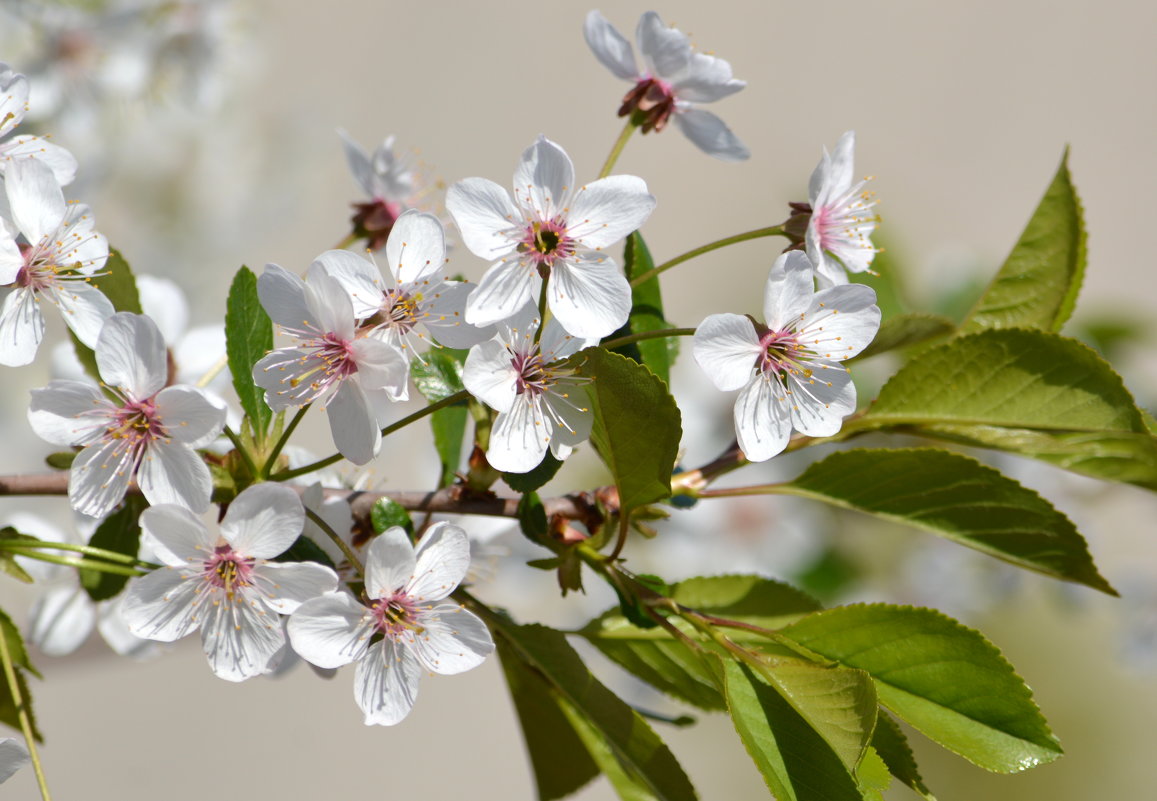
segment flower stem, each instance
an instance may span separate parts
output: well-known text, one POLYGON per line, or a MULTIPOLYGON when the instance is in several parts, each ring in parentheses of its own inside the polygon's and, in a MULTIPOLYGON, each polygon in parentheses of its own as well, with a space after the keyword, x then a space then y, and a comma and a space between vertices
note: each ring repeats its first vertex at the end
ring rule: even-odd
POLYGON ((630 283, 632 288, 636 287, 666 271, 686 261, 714 250, 734 244, 754 239, 772 236, 782 235, 784 231, 783 226, 777 225, 735 235, 706 244, 678 256, 634 278, 630 283))
POLYGON ((358 240, 359 236, 356 232, 351 231, 348 235, 338 242, 332 249, 337 250, 343 250, 347 249, 358 240))
POLYGON ((671 329, 661 329, 641 332, 604 341, 599 344, 609 350, 633 343, 650 339, 681 336, 693 336, 696 329, 692 328, 673 328, 671 329))
POLYGON ((5 544, 4 550, 11 553, 40 561, 83 569, 89 569, 123 576, 136 577, 146 575, 149 571, 120 564, 113 564, 106 562, 67 556, 44 553, 33 548, 19 547, 13 544, 5 544))
POLYGON ((305 506, 305 512, 309 519, 323 531, 339 548, 360 577, 364 577, 364 567, 352 549, 333 529, 322 517, 311 509, 305 506))
POLYGON ((0 630, 0 660, 3 664, 3 669, 5 676, 19 720, 21 730, 24 736, 36 777, 42 799, 46 801, 51 801, 51 797, 35 743, 35 738, 27 705, 22 696, 6 635, 0 630))
POLYGON ((312 404, 304 404, 295 414, 267 457, 262 467, 260 474, 261 477, 268 477, 270 471, 286 445, 290 437, 312 404))
POLYGON ((216 378, 228 364, 228 356, 222 356, 219 360, 206 371, 197 381, 195 386, 199 388, 204 388, 216 378))
POLYGON ((540 323, 535 332, 534 337, 534 343, 537 344, 540 342, 543 330, 545 329, 549 314, 547 293, 549 281, 549 276, 544 278, 541 286, 538 304, 540 323))
POLYGON ((225 426, 223 432, 233 445, 235 449, 240 455, 251 475, 255 477, 259 475, 255 464, 251 455, 238 436, 229 426, 225 426))
POLYGON ((132 566, 139 566, 152 568, 157 566, 151 563, 143 562, 131 556, 87 545, 60 542, 25 540, 16 539, 14 540, 0 540, 0 550, 9 551, 13 546, 18 549, 46 549, 76 552, 97 558, 132 566))
POLYGON ((599 173, 598 178, 604 178, 610 175, 611 171, 621 154, 627 142, 635 130, 638 126, 631 115, 628 120, 619 136, 613 146, 599 173))

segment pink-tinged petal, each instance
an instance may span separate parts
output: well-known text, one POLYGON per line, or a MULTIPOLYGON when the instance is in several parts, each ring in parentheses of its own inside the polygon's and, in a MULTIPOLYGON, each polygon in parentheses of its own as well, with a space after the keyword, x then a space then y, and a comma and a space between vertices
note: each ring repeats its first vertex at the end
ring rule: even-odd
POLYGON ((321 668, 335 669, 362 657, 374 632, 373 621, 366 608, 345 591, 320 596, 304 602, 287 621, 287 633, 293 650, 305 660, 321 668))
POLYGON ((491 326, 478 327, 465 321, 465 310, 468 298, 476 288, 474 284, 466 282, 442 282, 433 288, 433 294, 422 318, 422 322, 440 345, 457 349, 467 349, 488 339, 495 334, 491 326))
POLYGON ((131 633, 138 637, 165 642, 172 642, 188 635, 202 623, 199 614, 202 607, 213 607, 210 592, 199 592, 205 583, 199 578, 185 578, 181 570, 165 567, 131 581, 126 591, 122 608, 123 617, 131 633))
POLYGON ((156 411, 168 434, 171 438, 192 448, 204 447, 220 435, 225 424, 226 408, 213 402, 204 391, 190 386, 178 385, 164 388, 156 397, 156 411))
POLYGON ((321 254, 313 264, 321 264, 326 273, 339 282, 349 296, 355 317, 360 320, 373 315, 380 309, 383 295, 381 275, 377 267, 365 258, 345 250, 332 250, 321 254))
MULTIPOLYGON (((15 282, 24 263, 24 259, 14 238, 6 232, 4 223, 0 220, 0 286, 11 284, 15 282)), ((0 215, 4 211, 0 209, 0 215)))
POLYGON ((107 319, 96 343, 95 354, 99 373, 103 381, 110 386, 122 388, 134 401, 149 398, 165 387, 168 370, 167 348, 157 325, 148 317, 120 311, 107 319))
POLYGON ((777 379, 756 374, 738 396, 734 410, 734 419, 738 443, 744 454, 749 460, 755 462, 764 461, 782 452, 787 445, 791 435, 791 415, 788 397, 777 379))
POLYGON ((372 390, 385 389, 393 400, 408 400, 409 361, 398 348, 374 338, 360 338, 353 343, 351 350, 358 369, 357 379, 364 390, 372 390))
POLYGON ((563 211, 574 188, 574 166, 568 155, 558 144, 540 135, 536 141, 524 151, 514 174, 514 196, 516 204, 525 211, 532 212, 534 218, 541 221, 550 220, 563 211))
POLYGON ((523 473, 528 472, 540 464, 552 438, 552 424, 538 412, 524 394, 517 398, 509 411, 498 415, 493 424, 486 460, 495 468, 505 472, 523 473))
POLYGON ((364 465, 373 459, 380 449, 381 437, 376 414, 360 384, 355 380, 344 380, 337 392, 328 400, 326 410, 334 445, 343 456, 355 465, 364 465))
POLYGON ((31 363, 34 359, 45 330, 45 321, 34 291, 24 288, 15 288, 4 298, 3 305, 0 309, 0 364, 8 366, 21 366, 31 363))
POLYGON ((270 559, 279 555, 289 548, 302 532, 305 518, 305 513, 298 494, 287 486, 271 483, 260 483, 250 487, 238 495, 230 505, 220 526, 222 536, 239 554, 258 559, 270 559))
POLYGON ((54 236, 65 218, 66 206, 62 191, 50 167, 34 159, 22 159, 9 162, 5 174, 6 189, 13 220, 31 244, 36 245, 44 238, 54 236))
POLYGON ((765 286, 764 309, 765 322, 772 331, 796 330, 807 322, 807 313, 812 302, 814 291, 812 262, 804 252, 794 250, 780 255, 774 263, 765 286))
POLYGON ((336 334, 346 341, 354 338, 355 322, 351 300, 340 282, 330 276, 322 265, 315 261, 308 270, 305 292, 305 302, 311 313, 311 319, 318 331, 336 334))
POLYGON ((87 447, 78 454, 71 467, 68 493, 70 503, 77 512, 94 517, 102 517, 109 513, 123 498, 133 475, 136 465, 132 450, 126 447, 123 440, 111 440, 87 447))
POLYGON ((203 604, 204 619, 201 624, 201 635, 203 650, 215 675, 229 681, 239 682, 270 671, 276 666, 274 659, 279 656, 286 641, 280 616, 267 610, 255 599, 240 591, 231 598, 220 592, 214 603, 203 604))
POLYGON ((95 347, 105 323, 116 313, 115 307, 96 286, 82 281, 68 281, 62 283, 53 298, 60 309, 64 321, 82 343, 91 348, 95 347))
POLYGON ((482 621, 474 614, 453 603, 442 603, 423 613, 421 623, 424 631, 415 635, 412 647, 417 659, 427 670, 444 675, 453 675, 478 667, 494 650, 494 645, 490 632, 482 621))
POLYGON ((698 108, 679 109, 674 116, 675 124, 689 140, 707 154, 724 161, 731 162, 743 161, 750 157, 750 150, 716 115, 698 108))
POLYGON ((499 412, 509 411, 515 400, 517 373, 513 366, 510 354, 503 342, 493 339, 471 348, 464 365, 462 377, 463 385, 474 396, 499 412))
POLYGON ((274 323, 289 329, 300 329, 311 324, 312 313, 306 304, 305 295, 305 282, 296 275, 275 264, 267 264, 264 271, 258 280, 258 296, 263 307, 274 323))
POLYGON ((11 70, 8 64, 0 62, 0 137, 6 135, 22 121, 27 111, 30 89, 29 83, 25 75, 11 70))
POLYGON ((804 327, 800 331, 800 340, 811 350, 822 358, 840 361, 858 355, 875 337, 880 327, 881 313, 876 303, 876 293, 869 287, 858 284, 850 284, 843 286, 833 287, 816 293, 807 315, 804 327))
POLYGON ((189 320, 189 307, 184 293, 176 283, 170 280, 150 275, 135 275, 142 311, 156 322, 166 342, 175 343, 186 333, 189 320))
POLYGON ((617 77, 629 81, 636 81, 639 76, 633 49, 627 39, 613 27, 609 21, 598 10, 593 10, 588 13, 584 26, 584 38, 597 59, 617 77))
POLYGON ((761 352, 758 336, 750 319, 730 313, 709 315, 697 328, 693 338, 693 357, 717 388, 724 391, 740 389, 750 381, 761 352))
POLYGON ((303 602, 337 590, 338 576, 332 569, 313 562, 285 563, 267 561, 254 567, 257 585, 262 593, 262 599, 269 608, 282 614, 292 614, 303 602))
POLYGON ((402 589, 408 585, 416 570, 416 562, 415 551, 408 537, 400 527, 392 527, 383 532, 372 540, 368 546, 365 564, 366 594, 373 599, 378 599, 402 589))
POLYGON ((363 148, 349 136, 345 130, 340 129, 336 132, 341 137, 344 151, 348 166, 355 179, 368 196, 372 197, 375 193, 374 180, 374 171, 367 154, 363 148))
POLYGON ((512 202, 508 192, 495 182, 481 178, 468 178, 455 183, 446 192, 446 207, 458 228, 463 242, 472 253, 484 259, 492 261, 513 252, 521 237, 518 226, 521 221, 521 215, 512 202))
POLYGON ((484 326, 499 322, 513 316, 526 304, 534 301, 541 285, 541 280, 533 264, 505 259, 491 266, 467 300, 465 318, 468 323, 478 326, 484 326))
POLYGON ((599 249, 613 244, 639 228, 646 222, 656 205, 656 198, 648 192, 646 184, 641 178, 627 175, 616 175, 594 181, 580 188, 572 200, 568 214, 567 234, 589 248, 599 249))
POLYGON ((216 533, 209 531, 199 518, 185 507, 173 504, 162 504, 147 508, 140 514, 140 523, 146 542, 160 561, 171 567, 182 567, 191 565, 197 568, 212 556, 218 539, 216 533))
POLYGON ((137 479, 142 493, 150 504, 177 504, 199 513, 208 508, 212 491, 212 478, 207 466, 201 457, 187 445, 179 442, 154 440, 146 446, 137 471, 137 479))
POLYGON ((39 650, 50 656, 63 656, 73 652, 82 645, 92 632, 96 619, 95 604, 78 584, 49 589, 40 596, 29 614, 27 639, 37 646, 39 650))
POLYGON ((406 586, 406 594, 416 602, 440 601, 456 588, 466 576, 470 560, 470 546, 465 530, 448 522, 439 522, 430 527, 420 540, 415 550, 416 563, 413 576, 406 586))
POLYGON ((421 668, 417 660, 407 648, 388 638, 371 647, 358 662, 355 670, 354 689, 355 699, 365 716, 365 725, 394 725, 400 722, 409 714, 417 697, 421 668))
POLYGON ((32 761, 26 747, 18 739, 10 738, 0 738, 0 782, 1 784, 32 761))
MULTIPOLYGON (((34 160, 47 166, 60 186, 66 186, 74 180, 78 167, 77 160, 70 151, 42 137, 27 135, 20 135, 0 144, 0 173, 3 173, 6 165, 13 162, 27 160, 34 160)), ((4 117, 4 112, 0 110, 0 118, 4 117)))
POLYGON ((37 435, 55 445, 70 446, 84 444, 102 432, 101 423, 108 421, 112 406, 95 385, 87 382, 64 380, 53 380, 45 388, 32 390, 28 415, 29 423, 37 435))
POLYGON ((698 52, 692 52, 686 71, 681 77, 671 83, 676 97, 680 100, 695 103, 713 102, 733 94, 745 88, 746 82, 734 78, 730 64, 723 59, 698 52))
POLYGON ((806 435, 816 437, 832 436, 840 430, 844 418, 856 410, 856 390, 847 369, 834 363, 820 364, 818 368, 813 368, 813 375, 807 379, 789 378, 792 427, 806 435))
POLYGON ((632 302, 630 285, 612 260, 585 260, 575 263, 555 263, 547 291, 549 308, 566 331, 578 337, 599 338, 609 335, 623 325, 629 317, 632 302))
POLYGON ((442 223, 435 215, 414 210, 408 210, 399 217, 392 228, 385 247, 385 256, 390 270, 397 284, 415 284, 421 281, 428 280, 441 273, 444 268, 446 257, 445 235, 442 223))
POLYGON ((656 12, 648 11, 641 17, 636 30, 636 39, 647 70, 653 76, 668 80, 678 77, 686 70, 690 62, 691 46, 687 36, 679 30, 666 26, 656 12))

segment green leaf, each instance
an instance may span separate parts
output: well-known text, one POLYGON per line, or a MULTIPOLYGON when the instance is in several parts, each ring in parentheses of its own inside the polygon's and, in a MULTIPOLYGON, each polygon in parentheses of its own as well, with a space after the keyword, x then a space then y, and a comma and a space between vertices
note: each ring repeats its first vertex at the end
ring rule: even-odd
MULTIPOLYGON (((665 320, 659 280, 657 276, 632 289, 632 307, 627 323, 606 339, 671 328, 670 324, 665 320)), ((670 368, 678 354, 678 337, 645 340, 617 348, 613 351, 646 365, 665 382, 669 382, 670 368)), ((626 239, 624 251, 624 271, 629 282, 654 268, 654 261, 640 233, 634 232, 626 239)))
POLYGON ((579 737, 562 707, 565 702, 544 676, 526 663, 503 637, 496 638, 498 654, 519 720, 535 777, 539 800, 548 801, 564 797, 578 790, 599 774, 600 768, 590 756, 585 741, 579 737))
POLYGON ((770 790, 778 801, 863 801, 855 779, 836 754, 803 717, 769 684, 747 666, 731 659, 722 658, 721 676, 728 709, 736 730, 770 790))
POLYGON ((872 450, 862 449, 835 453, 807 468, 797 479, 779 486, 780 491, 809 498, 923 529, 1009 562, 1060 579, 1077 582, 1112 595, 1117 594, 1096 569, 1086 543, 1070 520, 1034 491, 971 458, 937 449, 872 450))
POLYGON ((572 357, 577 373, 593 380, 586 386, 594 416, 591 439, 610 470, 616 484, 623 513, 670 496, 672 473, 682 432, 680 412, 665 383, 646 367, 620 355, 598 348, 589 348, 572 357))
MULTIPOLYGON (((32 664, 28 656, 26 647, 18 628, 5 611, 0 610, 0 632, 4 636, 12 662, 15 666, 28 671, 39 678, 43 678, 39 672, 32 664)), ((0 671, 0 684, 3 684, 3 675, 0 671)))
MULTIPOLYGON (((106 296, 116 311, 123 312, 142 313, 136 282, 130 266, 118 250, 110 248, 108 259, 100 275, 91 279, 90 283, 106 296)), ((70 329, 69 333, 78 359, 88 374, 97 382, 101 380, 93 351, 78 340, 70 329)))
POLYGON ((886 352, 907 347, 950 335, 955 331, 955 325, 949 318, 938 315, 919 313, 911 313, 889 318, 882 323, 877 334, 869 346, 859 354, 846 362, 850 363, 886 352))
POLYGON ((46 464, 54 469, 61 470, 69 470, 79 452, 71 450, 68 451, 54 452, 45 457, 46 464))
MULTIPOLYGON (((92 546, 136 558, 139 551, 140 529, 139 519, 141 512, 148 506, 142 497, 136 496, 126 496, 120 507, 102 521, 88 543, 92 546)), ((79 569, 78 574, 81 585, 93 601, 103 601, 116 596, 124 587, 130 577, 91 569, 79 569)))
POLYGON ((869 747, 856 771, 856 778, 863 794, 864 801, 884 801, 883 792, 890 787, 892 778, 887 766, 874 747, 869 747))
POLYGON ((919 772, 914 756, 908 744, 907 739, 897 723, 887 714, 881 711, 877 717, 877 724, 872 740, 872 748, 885 763, 889 772, 901 782, 928 801, 937 801, 924 784, 919 772))
POLYGON ((780 632, 816 654, 868 672, 875 681, 880 703, 929 737, 981 767, 994 772, 1015 772, 1055 760, 1063 752, 1031 697, 1031 691, 995 647, 976 632, 933 610, 880 604, 849 606, 813 613, 780 632))
MULTIPOLYGON (((411 365, 411 377, 420 393, 432 404, 463 390, 461 375, 467 351, 442 348, 429 351, 421 359, 415 358, 411 365)), ((430 417, 430 423, 434 436, 434 443, 441 464, 440 487, 450 486, 454 481, 459 468, 468 415, 467 402, 437 410, 430 417)))
POLYGON ((1068 151, 1067 147, 1056 175, 1013 250, 962 326, 963 333, 996 328, 1036 328, 1057 332, 1072 313, 1083 278, 1086 261, 1086 239, 1081 204, 1071 181, 1067 165, 1068 151))
POLYGON ((545 545, 548 531, 548 520, 543 503, 537 493, 529 490, 522 495, 517 506, 517 518, 522 532, 530 541, 545 545))
POLYGON ((527 663, 569 707, 568 711, 581 718, 588 737, 593 736, 604 742, 632 783, 645 789, 650 795, 636 796, 664 801, 683 801, 696 798, 695 792, 681 766, 643 718, 596 679, 560 632, 538 625, 519 626, 496 617, 487 617, 497 634, 521 660, 527 663))
MULTIPOLYGON (((31 584, 36 580, 16 561, 15 556, 12 552, 0 549, 0 570, 24 583, 31 584)), ((38 538, 20 533, 11 526, 5 526, 0 531, 0 541, 8 540, 39 542, 38 538)))
POLYGON ((651 792, 644 782, 636 779, 633 773, 619 761, 611 745, 586 719, 583 715, 564 700, 560 700, 560 706, 587 750, 588 755, 596 762, 599 771, 605 775, 621 801, 657 801, 657 796, 651 792))
POLYGON ((414 532, 414 525, 410 513, 400 504, 386 496, 377 500, 371 508, 370 517, 372 526, 375 534, 380 534, 389 528, 397 526, 403 528, 408 536, 412 536, 414 532))
POLYGON ((252 271, 243 265, 235 275, 228 294, 225 321, 227 358, 234 388, 244 411, 258 437, 263 437, 274 415, 265 401, 264 392, 253 380, 252 372, 254 365, 273 348, 273 324, 260 302, 257 287, 258 279, 252 271))
POLYGON ((563 462, 555 458, 548 449, 542 461, 537 467, 526 473, 502 473, 503 478, 507 484, 513 490, 520 493, 535 492, 551 480, 562 466, 563 462))
MULTIPOLYGON (((32 705, 32 696, 23 671, 27 671, 40 678, 40 674, 29 661, 25 645, 17 627, 5 612, 0 611, 0 636, 3 636, 13 663, 17 686, 30 722, 33 736, 37 742, 43 742, 43 737, 38 727, 32 705)), ((18 730, 21 728, 19 709, 7 680, 0 670, 0 722, 18 730)))

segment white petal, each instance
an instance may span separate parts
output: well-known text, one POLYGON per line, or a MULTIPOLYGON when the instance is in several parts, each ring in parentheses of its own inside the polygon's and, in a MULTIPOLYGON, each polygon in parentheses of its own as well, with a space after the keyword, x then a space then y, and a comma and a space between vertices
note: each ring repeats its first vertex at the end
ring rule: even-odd
POLYGON ((6 189, 13 220, 32 245, 36 246, 46 237, 54 236, 65 218, 66 206, 62 191, 50 167, 34 159, 22 159, 8 163, 5 175, 6 189))
POLYGON ((357 381, 346 379, 327 403, 326 410, 334 445, 343 456, 356 465, 365 465, 377 455, 381 444, 381 436, 376 415, 370 404, 365 392, 357 381))
POLYGON ((624 36, 616 30, 606 18, 597 10, 593 10, 588 13, 584 26, 584 38, 597 59, 617 77, 624 80, 633 81, 638 79, 638 71, 632 46, 624 36))
POLYGON ((869 287, 857 283, 831 288, 817 292, 807 315, 807 323, 800 332, 801 338, 813 351, 822 357, 838 361, 850 358, 863 350, 875 337, 879 329, 881 314, 876 302, 876 293, 869 287))
POLYGON ((648 11, 641 17, 636 30, 636 37, 640 52, 649 73, 653 76, 668 80, 680 76, 690 63, 691 47, 688 37, 679 30, 665 26, 658 14, 648 11))
POLYGON ((416 657, 423 667, 435 673, 446 675, 457 674, 479 666, 494 649, 493 640, 485 624, 475 615, 457 604, 443 602, 422 615, 421 624, 424 630, 415 636, 412 646, 416 657))
MULTIPOLYGON (((540 340, 539 347, 544 360, 548 363, 570 356, 586 347, 597 345, 599 338, 595 337, 582 337, 576 336, 566 331, 556 318, 551 318, 547 323, 540 340)), ((529 336, 533 334, 532 326, 529 336)))
POLYGON ((40 596, 29 614, 28 639, 44 653, 50 656, 63 656, 71 653, 81 646, 91 633, 95 624, 96 614, 95 605, 84 590, 79 585, 71 584, 49 589, 40 596))
POLYGON ((339 577, 332 569, 313 562, 287 563, 266 561, 255 566, 254 570, 264 603, 274 611, 284 614, 292 614, 303 602, 336 591, 339 577))
POLYGON ((727 61, 704 53, 692 52, 686 71, 682 76, 672 82, 672 88, 676 97, 681 100, 695 103, 714 102, 742 90, 746 86, 745 82, 733 78, 731 66, 727 61))
POLYGON ((371 316, 380 309, 383 297, 383 287, 380 273, 377 267, 366 259, 349 251, 331 250, 320 255, 313 263, 320 263, 328 274, 340 283, 350 297, 355 317, 361 319, 371 316))
POLYGON ((31 759, 26 747, 18 739, 7 737, 9 738, 0 738, 0 783, 4 782, 19 770, 30 763, 31 759))
POLYGON ((674 117, 675 123, 689 140, 707 154, 724 161, 732 162, 747 160, 750 156, 750 151, 726 125, 715 114, 697 108, 678 110, 674 117))
POLYGON ((220 435, 225 423, 226 409, 213 403, 203 390, 188 386, 178 385, 164 388, 156 397, 156 410, 169 436, 179 442, 194 448, 206 445, 220 435))
POLYGON ((548 288, 548 302, 550 310, 568 332, 578 337, 599 338, 609 335, 623 325, 629 317, 632 302, 630 285, 610 258, 601 261, 587 260, 554 264, 548 288))
POLYGON ((509 411, 515 400, 517 373, 511 362, 511 355, 501 341, 494 339, 475 346, 469 351, 464 365, 462 377, 463 385, 474 396, 499 412, 509 411))
POLYGON ((297 380, 314 374, 326 366, 312 350, 292 348, 283 348, 272 351, 254 365, 252 376, 255 384, 265 390, 265 401, 275 413, 311 402, 317 393, 309 380, 297 380))
POLYGON ((359 658, 364 654, 373 631, 372 621, 366 608, 345 591, 316 597, 303 603, 287 621, 287 633, 292 647, 302 658, 319 667, 331 669, 340 667, 359 658))
POLYGON ((559 382, 540 398, 540 402, 550 409, 549 416, 554 420, 551 447, 558 459, 558 447, 563 446, 571 448, 589 439, 593 421, 593 415, 590 410, 585 385, 571 382, 559 382))
POLYGON ((385 389, 393 400, 408 400, 409 361, 398 348, 374 338, 362 338, 355 341, 351 348, 353 357, 358 367, 357 381, 364 390, 385 389))
POLYGON ((0 207, 0 286, 11 284, 18 278, 19 272, 24 265, 24 259, 16 242, 14 234, 9 236, 3 219, 4 209, 0 207))
POLYGON ((258 280, 258 296, 263 307, 274 323, 286 328, 300 329, 308 323, 312 315, 305 302, 305 282, 296 275, 275 264, 267 264, 264 271, 258 280))
POLYGON ((333 333, 346 340, 354 339, 355 321, 352 304, 349 296, 339 282, 328 274, 322 264, 316 261, 308 269, 304 300, 311 313, 308 319, 316 330, 327 333, 333 333))
POLYGON ((416 570, 415 550, 404 530, 396 526, 388 529, 373 539, 367 548, 365 580, 366 593, 370 598, 377 599, 401 590, 409 584, 416 570))
POLYGON ((371 647, 357 663, 354 682, 355 699, 365 716, 365 725, 394 725, 402 721, 410 712, 417 696, 421 667, 414 656, 404 647, 387 638, 380 643, 371 647))
POLYGON ((137 479, 142 493, 150 504, 177 504, 198 513, 205 511, 209 506, 212 489, 212 478, 207 466, 200 456, 188 446, 179 442, 155 440, 147 445, 137 471, 137 479))
POLYGON ((170 642, 180 639, 195 630, 201 622, 197 615, 202 605, 213 606, 202 603, 208 593, 197 593, 205 583, 199 578, 184 579, 180 570, 166 567, 155 570, 147 575, 130 581, 124 597, 122 613, 130 631, 135 635, 146 639, 170 642))
POLYGON ((415 573, 406 586, 406 593, 412 600, 420 602, 438 601, 450 594, 466 576, 470 560, 470 546, 465 530, 448 522, 439 522, 430 527, 422 537, 415 550, 415 573))
POLYGON ((87 447, 78 454, 71 467, 68 493, 70 503, 77 512, 94 517, 102 517, 107 514, 123 499, 136 467, 132 451, 124 445, 124 440, 111 440, 87 447))
POLYGON ((389 268, 398 284, 414 284, 440 274, 444 267, 446 258, 445 233, 441 222, 435 215, 414 210, 408 210, 397 219, 386 242, 385 253, 389 268))
POLYGON ((746 385, 751 378, 761 353, 758 336, 752 323, 748 318, 733 314, 715 314, 707 317, 696 330, 693 339, 693 357, 717 388, 724 391, 736 390, 746 385))
POLYGON ((98 370, 103 381, 111 386, 124 389, 132 400, 148 399, 164 387, 168 372, 167 349, 158 327, 151 318, 121 311, 111 316, 106 322, 97 341, 95 353, 98 370))
POLYGON ((591 249, 599 249, 615 243, 642 226, 650 216, 656 204, 656 198, 648 192, 646 184, 641 178, 627 175, 615 175, 595 181, 582 187, 572 200, 568 214, 567 234, 591 249))
POLYGON ((481 178, 468 178, 453 184, 446 192, 446 207, 458 228, 463 242, 472 253, 484 259, 492 261, 512 252, 517 244, 519 237, 515 230, 521 221, 521 216, 511 200, 508 192, 495 182, 481 178))
POLYGON ((818 207, 821 194, 826 196, 828 192, 825 188, 830 184, 829 177, 832 168, 830 155, 824 146, 821 158, 814 169, 809 179, 809 202, 814 209, 818 207))
MULTIPOLYGON (((70 151, 42 137, 27 135, 20 135, 0 144, 0 172, 4 172, 5 164, 17 161, 33 160, 48 166, 59 186, 65 186, 71 183, 75 178, 78 167, 77 160, 70 151)), ((4 117, 4 112, 0 111, 0 117, 4 117)))
POLYGON ((806 435, 817 437, 833 436, 841 429, 843 418, 856 410, 856 390, 847 369, 835 363, 829 363, 813 370, 811 378, 789 380, 792 424, 795 429, 806 435))
POLYGON ((239 682, 267 672, 276 666, 272 662, 284 646, 285 638, 280 616, 266 610, 254 599, 244 592, 237 592, 232 599, 221 593, 213 603, 203 604, 204 618, 201 627, 202 646, 214 674, 225 680, 239 682))
POLYGON ((55 300, 61 311, 64 322, 71 328, 81 342, 90 348, 94 348, 105 323, 116 313, 115 307, 96 286, 82 281, 65 281, 55 294, 55 300))
POLYGON ((185 507, 172 504, 163 504, 147 508, 140 514, 140 524, 147 543, 159 560, 170 567, 199 566, 212 556, 217 540, 216 534, 208 530, 198 517, 185 507))
POLYGON ((821 203, 845 192, 854 183, 854 157, 855 131, 847 131, 841 137, 831 155, 831 166, 829 174, 828 193, 826 198, 821 198, 821 203))
POLYGON ((772 331, 797 330, 806 322, 806 316, 813 297, 813 272, 811 260, 802 251, 795 250, 779 255, 771 269, 765 289, 764 306, 764 317, 767 325, 772 331))
POLYGON ((98 615, 98 629, 102 637, 111 649, 119 655, 137 660, 142 660, 159 655, 161 649, 155 642, 135 636, 129 629, 122 612, 124 597, 123 593, 115 599, 97 605, 98 615))
POLYGON ((30 86, 26 76, 11 69, 8 64, 0 62, 0 137, 6 135, 21 122, 26 114, 30 92, 30 86))
POLYGON ((34 359, 45 330, 45 321, 35 294, 31 289, 15 288, 5 297, 0 314, 0 363, 9 366, 21 366, 31 363, 34 359))
POLYGON ((568 155, 558 144, 540 135, 534 144, 524 151, 514 174, 514 195, 516 204, 526 211, 532 211, 536 220, 549 221, 563 211, 574 188, 574 166, 568 155))
POLYGON ((468 323, 478 326, 485 326, 510 318, 528 303, 535 301, 542 281, 533 265, 512 259, 499 261, 491 266, 467 300, 465 318, 468 323))
POLYGON ((189 317, 189 308, 184 293, 174 281, 149 275, 137 275, 135 278, 143 313, 151 317, 157 324, 166 342, 177 342, 187 330, 189 317))
POLYGON ((487 455, 487 459, 494 468, 505 472, 526 473, 540 464, 552 438, 553 430, 549 420, 542 417, 524 394, 516 399, 509 412, 499 413, 493 424, 487 455))
POLYGON ((293 489, 279 484, 259 483, 248 488, 237 496, 230 505, 220 526, 222 536, 239 554, 258 559, 270 559, 281 554, 292 545, 302 533, 305 515, 299 496, 293 489))
POLYGON ((789 442, 791 431, 791 414, 787 398, 778 380, 757 373, 738 396, 734 410, 734 418, 738 442, 745 456, 752 462, 764 461, 783 451, 789 442))
POLYGON ((342 140, 344 153, 351 172, 358 183, 369 196, 373 197, 375 193, 374 188, 374 172, 367 153, 350 137, 346 131, 339 129, 337 132, 342 140))
POLYGON ((36 434, 50 443, 65 446, 79 445, 91 439, 99 427, 101 415, 95 414, 97 410, 108 410, 112 407, 95 384, 80 381, 54 380, 44 388, 32 390, 28 416, 29 422, 36 434))
POLYGON ((457 349, 467 349, 495 335, 493 330, 490 326, 481 327, 465 322, 465 308, 470 294, 476 289, 476 285, 466 282, 441 282, 432 289, 433 294, 422 321, 436 341, 442 346, 457 349))

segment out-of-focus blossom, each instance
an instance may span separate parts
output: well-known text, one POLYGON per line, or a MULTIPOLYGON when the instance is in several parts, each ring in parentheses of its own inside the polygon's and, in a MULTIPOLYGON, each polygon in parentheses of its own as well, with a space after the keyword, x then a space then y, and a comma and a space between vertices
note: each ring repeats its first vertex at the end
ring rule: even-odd
POLYGON ((21 135, 6 139, 25 117, 29 107, 28 103, 30 88, 26 76, 13 71, 7 64, 0 62, 0 141, 0 156, 0 176, 4 173, 9 162, 27 158, 36 159, 50 167, 58 183, 62 186, 69 184, 75 177, 77 169, 76 159, 70 152, 43 137, 28 135, 21 135))

